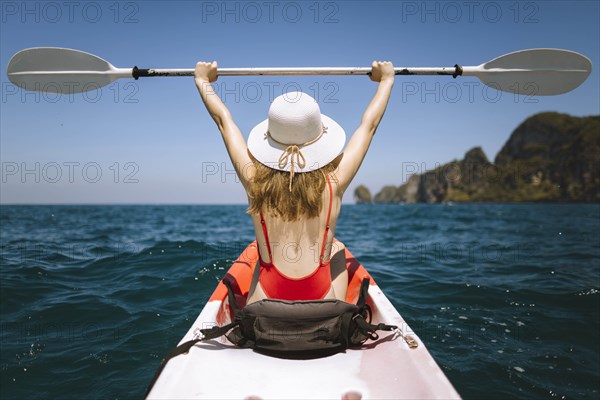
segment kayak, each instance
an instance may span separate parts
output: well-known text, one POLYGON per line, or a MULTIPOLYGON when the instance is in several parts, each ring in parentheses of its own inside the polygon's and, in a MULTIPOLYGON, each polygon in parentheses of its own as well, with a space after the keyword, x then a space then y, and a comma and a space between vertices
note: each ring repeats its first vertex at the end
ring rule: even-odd
MULTIPOLYGON (((195 344, 188 352, 170 359, 158 377, 148 395, 148 399, 304 399, 372 399, 428 398, 459 399, 459 395, 416 334, 410 328, 365 269, 346 248, 346 264, 349 280, 346 302, 356 303, 363 278, 370 278, 367 301, 371 308, 373 324, 382 323, 398 326, 398 330, 380 333, 378 340, 365 342, 361 347, 350 349, 320 358, 276 357, 236 346, 223 337, 195 344)), ((226 285, 220 282, 194 323, 179 344, 199 337, 201 329, 224 325, 232 322, 226 285)), ((254 268, 259 258, 257 244, 253 241, 233 264, 224 277, 231 283, 239 306, 245 305, 254 268)))

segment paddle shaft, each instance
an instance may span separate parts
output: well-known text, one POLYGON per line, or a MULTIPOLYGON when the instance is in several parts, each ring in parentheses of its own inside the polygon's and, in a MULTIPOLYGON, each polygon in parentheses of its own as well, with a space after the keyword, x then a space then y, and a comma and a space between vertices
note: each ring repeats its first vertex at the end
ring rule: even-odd
MULTIPOLYGON (((293 68, 283 67, 266 67, 262 68, 218 68, 218 76, 295 76, 318 75, 370 75, 371 71, 371 67, 297 67, 293 68)), ((396 75, 449 75, 455 77, 462 74, 463 68, 457 65, 453 67, 444 67, 430 68, 426 67, 406 68, 394 68, 396 75)), ((132 75, 136 80, 140 77, 167 76, 194 76, 194 69, 141 69, 134 67, 132 71, 132 75)))

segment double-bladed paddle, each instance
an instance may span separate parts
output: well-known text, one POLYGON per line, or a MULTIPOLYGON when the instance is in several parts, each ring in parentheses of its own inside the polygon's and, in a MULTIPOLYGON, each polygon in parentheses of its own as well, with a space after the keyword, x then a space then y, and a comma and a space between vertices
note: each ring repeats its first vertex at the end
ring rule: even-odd
MULTIPOLYGON (((426 75, 475 76, 485 84, 498 90, 517 94, 546 96, 566 93, 580 86, 587 78, 591 71, 591 63, 588 58, 576 52, 558 49, 530 49, 509 53, 477 66, 428 67, 395 67, 395 75, 426 75)), ((13 84, 26 90, 68 94, 95 90, 121 78, 133 78, 163 76, 194 76, 194 69, 159 69, 117 68, 105 60, 87 52, 63 48, 29 48, 16 53, 10 61, 7 70, 8 77, 13 84)), ((371 67, 305 67, 285 68, 218 68, 218 76, 278 75, 283 76, 314 75, 369 75, 371 67)))

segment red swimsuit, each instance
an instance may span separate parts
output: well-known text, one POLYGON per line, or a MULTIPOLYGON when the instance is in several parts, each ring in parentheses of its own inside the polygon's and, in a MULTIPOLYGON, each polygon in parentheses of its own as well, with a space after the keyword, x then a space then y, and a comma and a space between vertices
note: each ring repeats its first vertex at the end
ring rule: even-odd
POLYGON ((266 227, 262 212, 260 214, 262 227, 268 251, 270 263, 266 263, 260 258, 260 268, 259 281, 264 292, 270 298, 288 300, 311 300, 324 298, 330 290, 332 281, 330 267, 330 261, 323 263, 324 253, 327 240, 332 204, 332 188, 329 180, 327 177, 327 183, 329 187, 329 207, 327 217, 325 230, 319 260, 319 265, 314 272, 307 276, 300 278, 292 278, 285 275, 274 265, 266 227))

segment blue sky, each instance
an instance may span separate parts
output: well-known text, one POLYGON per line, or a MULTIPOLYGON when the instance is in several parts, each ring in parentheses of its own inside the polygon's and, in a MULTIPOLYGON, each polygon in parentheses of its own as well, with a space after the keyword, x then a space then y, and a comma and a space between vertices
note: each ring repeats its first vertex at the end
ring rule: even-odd
MULTIPOLYGON (((530 115, 544 111, 557 111, 579 116, 599 114, 599 3, 595 1, 504 1, 452 2, 388 1, 313 2, 291 1, 224 2, 218 1, 39 2, 1 1, 0 62, 2 69, 2 96, 0 115, 1 203, 184 203, 188 204, 245 203, 245 195, 234 174, 217 129, 201 103, 192 78, 153 78, 118 81, 89 95, 59 96, 19 92, 6 78, 6 68, 12 54, 24 48, 48 46, 80 49, 100 56, 118 67, 165 68, 192 68, 197 60, 218 60, 220 67, 319 66, 369 66, 373 59, 391 60, 397 66, 475 66, 511 51, 540 47, 563 48, 579 52, 591 59, 594 69, 588 80, 575 91, 561 96, 531 98, 488 90, 474 78, 422 77, 398 77, 385 115, 365 161, 343 201, 352 202, 352 193, 357 184, 366 184, 375 195, 384 185, 399 185, 409 175, 461 157, 473 146, 481 146, 492 161, 514 128, 530 115)), ((222 77, 215 84, 244 134, 266 117, 271 98, 288 90, 301 89, 319 100, 321 111, 338 121, 350 136, 377 87, 364 77, 222 77)))

